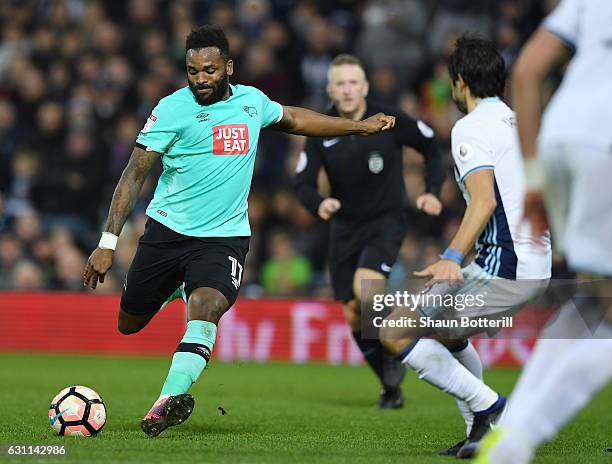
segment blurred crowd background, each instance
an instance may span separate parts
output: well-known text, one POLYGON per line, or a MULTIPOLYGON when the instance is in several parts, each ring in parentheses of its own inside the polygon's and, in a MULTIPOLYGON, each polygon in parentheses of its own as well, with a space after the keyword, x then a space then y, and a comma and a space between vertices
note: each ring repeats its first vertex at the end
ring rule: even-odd
MULTIPOLYGON (((447 160, 449 175, 441 193, 446 210, 439 218, 427 218, 412 207, 408 209, 411 227, 391 276, 392 289, 414 270, 434 261, 456 231, 464 207, 452 177, 449 141, 451 126, 460 116, 451 100, 445 60, 456 37, 466 31, 477 32, 496 41, 510 68, 524 42, 557 2, 553 0, 243 0, 228 1, 163 0, 1 0, 0 11, 0 289, 83 291, 81 276, 88 255, 98 242, 112 193, 133 148, 135 137, 159 99, 186 84, 184 65, 184 39, 193 28, 206 23, 221 25, 228 35, 236 73, 231 82, 254 85, 279 102, 324 110, 328 104, 325 93, 327 65, 340 52, 354 53, 364 61, 371 86, 371 98, 397 106, 434 127, 447 160)), ((298 205, 291 188, 291 176, 304 139, 266 131, 261 139, 250 199, 249 213, 253 236, 241 296, 330 296, 327 269, 327 226, 298 205)), ((99 291, 119 292, 145 222, 144 210, 153 193, 162 163, 145 184, 136 208, 121 235, 113 268, 99 291)), ((422 157, 407 148, 405 155, 405 178, 411 204, 424 189, 422 157)))

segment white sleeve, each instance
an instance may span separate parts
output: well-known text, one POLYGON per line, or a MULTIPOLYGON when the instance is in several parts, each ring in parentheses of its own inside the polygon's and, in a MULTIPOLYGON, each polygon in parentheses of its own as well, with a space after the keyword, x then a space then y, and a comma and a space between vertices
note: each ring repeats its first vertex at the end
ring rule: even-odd
POLYGON ((581 2, 577 0, 562 0, 559 4, 543 22, 543 27, 555 35, 571 49, 575 49, 578 40, 579 26, 580 6, 581 2))
POLYGON ((470 175, 475 172, 482 170, 494 170, 493 151, 489 141, 484 137, 473 130, 462 125, 455 125, 451 134, 452 154, 455 165, 459 173, 460 180, 463 181, 470 175))

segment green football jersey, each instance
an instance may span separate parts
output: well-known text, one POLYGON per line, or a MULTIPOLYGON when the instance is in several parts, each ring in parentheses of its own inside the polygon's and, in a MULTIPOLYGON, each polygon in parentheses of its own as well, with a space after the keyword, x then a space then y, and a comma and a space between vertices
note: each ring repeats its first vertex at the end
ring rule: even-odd
POLYGON ((159 179, 153 198, 146 211, 148 216, 181 234, 197 237, 219 237, 250 236, 250 230, 247 212, 247 200, 251 183, 260 130, 276 123, 283 117, 282 105, 271 100, 261 91, 253 87, 241 85, 230 85, 231 95, 228 99, 209 105, 201 105, 197 103, 189 87, 185 87, 160 100, 137 137, 137 143, 162 155, 163 171, 159 179))

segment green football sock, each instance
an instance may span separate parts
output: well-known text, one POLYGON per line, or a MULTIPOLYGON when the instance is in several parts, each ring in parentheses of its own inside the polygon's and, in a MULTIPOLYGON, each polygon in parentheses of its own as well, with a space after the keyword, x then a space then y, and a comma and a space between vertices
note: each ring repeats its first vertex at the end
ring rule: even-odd
POLYGON ((169 395, 176 395, 186 393, 194 382, 196 381, 207 364, 210 358, 216 337, 217 326, 213 323, 206 321, 196 320, 188 321, 186 332, 177 349, 173 357, 171 366, 165 382, 161 391, 160 396, 169 395))

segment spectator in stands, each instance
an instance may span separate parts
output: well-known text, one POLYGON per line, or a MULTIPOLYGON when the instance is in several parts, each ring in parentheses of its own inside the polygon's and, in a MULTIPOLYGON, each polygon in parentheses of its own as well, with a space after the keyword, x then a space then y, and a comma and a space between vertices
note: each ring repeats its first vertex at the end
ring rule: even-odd
POLYGON ((40 218, 36 210, 30 209, 25 211, 17 217, 14 224, 14 228, 16 236, 26 248, 28 255, 30 255, 34 246, 38 239, 42 238, 43 232, 40 218))
POLYGON ((82 281, 82 275, 86 260, 84 254, 78 249, 74 247, 64 247, 61 253, 56 253, 56 275, 57 279, 55 283, 57 289, 67 291, 85 291, 82 281))
POLYGON ((33 210, 32 196, 35 183, 39 174, 39 158, 35 152, 22 149, 14 154, 10 167, 11 171, 10 175, 11 179, 5 190, 6 194, 4 212, 7 220, 11 222, 16 217, 26 215, 33 210))
POLYGON ((41 267, 33 261, 29 260, 20 260, 15 266, 12 273, 12 288, 16 290, 29 291, 43 290, 45 286, 43 278, 43 273, 41 267))
POLYGON ((332 47, 331 27, 327 20, 319 16, 311 20, 308 26, 307 40, 306 44, 307 48, 302 57, 301 64, 301 74, 305 87, 306 97, 306 103, 308 107, 320 111, 324 109, 328 101, 326 92, 327 76, 327 70, 336 52, 332 47))
POLYGON ((5 184, 2 182, 4 174, 8 171, 9 159, 17 144, 19 134, 18 133, 16 113, 14 105, 8 99, 0 99, 0 191, 5 184))
POLYGON ((270 241, 270 259, 262 266, 261 279, 262 283, 267 295, 272 296, 291 296, 304 295, 312 280, 312 272, 310 264, 308 260, 302 256, 296 254, 291 239, 287 233, 283 232, 277 232, 272 237, 270 241))
POLYGON ((363 9, 362 16, 363 29, 357 42, 357 55, 361 58, 368 69, 390 68, 399 76, 401 81, 410 85, 415 83, 424 62, 425 50, 421 44, 427 27, 427 12, 424 2, 417 0, 369 0, 363 9))
POLYGON ((472 0, 468 1, 460 0, 437 0, 437 7, 427 34, 430 51, 435 57, 443 56, 450 36, 460 34, 466 31, 479 34, 485 37, 491 36, 491 29, 493 25, 493 18, 497 1, 485 0, 472 0))
POLYGON ((46 228, 50 228, 57 224, 65 225, 78 237, 87 240, 90 234, 97 233, 98 207, 100 205, 102 188, 106 180, 106 167, 99 143, 93 137, 91 133, 80 130, 69 134, 65 146, 65 151, 59 159, 45 161, 44 171, 39 178, 37 202, 43 214, 46 228))
POLYGON ((14 268, 19 260, 23 257, 23 246, 21 240, 13 234, 9 233, 0 234, 0 289, 4 290, 12 288, 12 276, 14 268))

